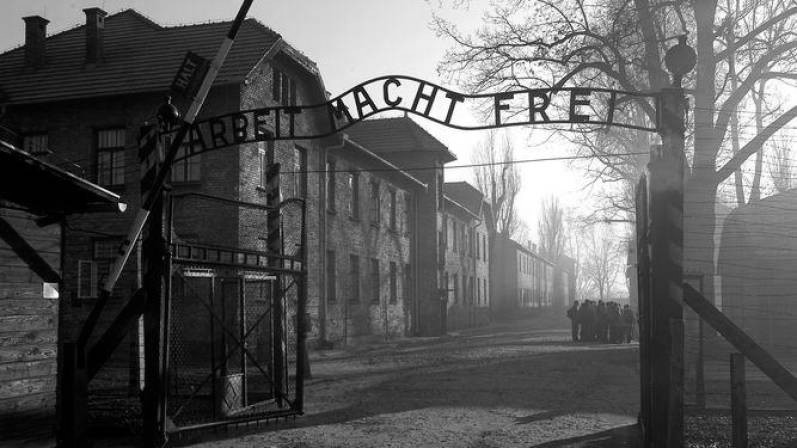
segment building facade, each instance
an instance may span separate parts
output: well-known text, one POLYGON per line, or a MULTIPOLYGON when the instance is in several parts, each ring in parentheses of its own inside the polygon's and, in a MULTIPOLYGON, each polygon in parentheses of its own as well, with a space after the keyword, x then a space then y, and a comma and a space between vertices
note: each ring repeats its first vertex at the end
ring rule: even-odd
POLYGON ((446 324, 448 329, 452 330, 487 324, 490 320, 489 273, 486 217, 483 196, 476 188, 464 182, 444 183, 444 206, 441 255, 445 264, 442 283, 446 293, 446 324))
POLYGON ((537 253, 531 247, 526 247, 511 239, 496 238, 496 245, 492 263, 494 275, 493 306, 493 311, 496 318, 504 318, 518 315, 518 311, 528 313, 552 308, 557 299, 554 298, 554 264, 537 253))
POLYGON ((376 154, 410 173, 427 186, 417 194, 415 203, 417 238, 414 243, 416 250, 415 277, 417 292, 413 306, 415 317, 411 335, 439 335, 447 332, 446 319, 448 304, 443 283, 445 268, 445 257, 442 253, 442 239, 444 203, 443 185, 444 181, 444 164, 457 159, 447 147, 406 116, 393 118, 366 120, 353 126, 346 131, 351 138, 376 154))

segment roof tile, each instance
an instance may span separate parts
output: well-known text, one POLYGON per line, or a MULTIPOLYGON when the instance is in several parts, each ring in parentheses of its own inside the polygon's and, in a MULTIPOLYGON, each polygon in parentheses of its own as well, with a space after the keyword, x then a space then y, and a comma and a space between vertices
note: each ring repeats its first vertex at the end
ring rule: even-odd
MULTIPOLYGON (((162 27, 131 9, 106 17, 104 36, 104 61, 98 65, 85 65, 85 31, 82 25, 46 38, 47 58, 44 66, 34 71, 24 65, 24 48, 20 47, 0 54, 0 89, 6 96, 5 101, 10 104, 44 102, 119 94, 127 94, 168 90, 186 52, 190 50, 208 59, 212 59, 229 28, 231 22, 222 22, 172 27, 162 27)), ((246 19, 226 60, 215 81, 215 85, 241 81, 281 36, 254 19, 246 19)), ((314 63, 308 59, 305 63, 315 68, 314 63)))

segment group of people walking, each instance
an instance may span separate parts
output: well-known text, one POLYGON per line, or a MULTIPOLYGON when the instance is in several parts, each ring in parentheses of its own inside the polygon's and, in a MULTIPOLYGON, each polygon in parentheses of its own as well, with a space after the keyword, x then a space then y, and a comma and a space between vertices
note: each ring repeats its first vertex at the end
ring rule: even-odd
POLYGON ((581 304, 576 300, 567 311, 567 317, 571 320, 572 334, 572 341, 612 343, 630 343, 633 337, 633 330, 635 318, 633 310, 627 304, 622 307, 617 303, 612 301, 604 303, 601 299, 597 303, 591 300, 586 300, 581 304))

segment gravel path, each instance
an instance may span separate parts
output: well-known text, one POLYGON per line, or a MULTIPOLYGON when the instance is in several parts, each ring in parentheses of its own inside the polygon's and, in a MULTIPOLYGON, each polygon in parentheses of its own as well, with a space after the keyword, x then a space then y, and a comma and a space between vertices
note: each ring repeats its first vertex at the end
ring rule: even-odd
POLYGON ((412 339, 365 348, 315 353, 312 359, 313 379, 307 383, 306 414, 293 422, 261 426, 258 432, 191 445, 198 447, 357 447, 532 447, 603 446, 615 448, 632 445, 622 441, 629 436, 627 426, 635 423, 638 406, 637 345, 574 344, 568 341, 568 331, 549 327, 561 326, 543 318, 480 329, 442 338, 412 339))

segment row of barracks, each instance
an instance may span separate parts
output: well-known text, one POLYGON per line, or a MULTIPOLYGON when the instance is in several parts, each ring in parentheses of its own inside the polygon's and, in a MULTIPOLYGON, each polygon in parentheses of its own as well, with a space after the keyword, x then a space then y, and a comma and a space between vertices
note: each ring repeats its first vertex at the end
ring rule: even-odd
MULTIPOLYGON (((407 117, 366 120, 344 131, 342 138, 246 143, 207 153, 185 143, 170 176, 174 241, 254 251, 266 251, 266 183, 266 170, 271 162, 281 163, 280 188, 283 196, 306 200, 308 346, 315 348, 419 335, 442 335, 448 331, 486 324, 501 313, 509 315, 519 308, 564 307, 572 301, 572 277, 526 247, 510 241, 495 243, 489 224, 489 204, 475 187, 463 182, 445 182, 443 167, 457 157, 444 145, 407 117), (531 269, 525 260, 533 258, 543 267, 531 269)), ((99 287, 140 203, 138 139, 140 125, 153 122, 186 51, 211 59, 230 22, 164 27, 131 9, 110 15, 98 8, 88 8, 85 24, 48 37, 45 17, 25 17, 24 45, 0 55, 0 123, 5 131, 2 167, 11 169, 10 159, 21 166, 36 167, 36 176, 5 176, 0 193, 0 324, 0 424, 54 412, 60 344, 74 340, 99 294, 99 287), (29 238, 28 245, 12 244, 13 235, 29 238)), ((255 19, 246 19, 197 119, 258 107, 323 103, 329 96, 316 63, 255 19)), ((102 333, 115 309, 141 285, 140 248, 125 268, 94 337, 102 333)), ((138 362, 141 335, 134 332, 113 357, 118 363, 138 362)), ((329 117, 301 114, 294 125, 306 133, 325 124, 329 117)), ((188 100, 174 98, 175 106, 184 111, 188 100)))

